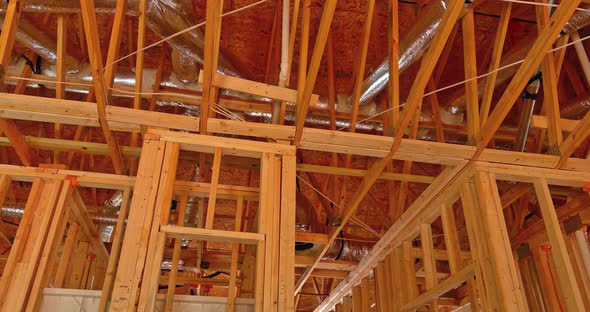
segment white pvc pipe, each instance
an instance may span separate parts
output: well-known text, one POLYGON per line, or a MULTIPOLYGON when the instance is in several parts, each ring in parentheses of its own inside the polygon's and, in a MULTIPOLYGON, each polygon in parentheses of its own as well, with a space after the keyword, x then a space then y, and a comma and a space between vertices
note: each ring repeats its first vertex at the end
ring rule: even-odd
MULTIPOLYGON (((283 0, 282 23, 281 54, 281 60, 278 87, 285 87, 286 85, 288 69, 289 41, 290 7, 290 0, 283 0)), ((274 100, 272 120, 274 124, 278 124, 281 106, 280 102, 274 100)))
POLYGON ((579 230, 575 232, 575 238, 581 257, 582 258, 585 270, 584 271, 586 274, 589 280, 590 280, 590 250, 588 244, 585 231, 579 230))

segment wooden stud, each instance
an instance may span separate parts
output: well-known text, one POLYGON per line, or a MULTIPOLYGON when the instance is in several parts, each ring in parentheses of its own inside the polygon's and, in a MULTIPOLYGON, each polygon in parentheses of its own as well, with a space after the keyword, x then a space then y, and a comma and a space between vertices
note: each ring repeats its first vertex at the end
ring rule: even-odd
POLYGON ((209 116, 210 104, 215 101, 215 96, 216 92, 212 85, 217 68, 219 49, 219 34, 221 27, 221 13, 223 6, 223 0, 207 0, 206 11, 205 45, 204 57, 203 78, 202 97, 201 104, 200 133, 207 134, 207 121, 209 116))
MULTIPOLYGON (((139 301, 137 305, 138 311, 146 311, 150 312, 154 309, 159 278, 161 274, 160 267, 162 260, 166 233, 161 229, 169 224, 170 207, 172 202, 174 185, 176 180, 178 160, 179 162, 180 144, 173 142, 166 142, 164 155, 155 204, 152 218, 147 220, 147 228, 143 228, 147 235, 148 241, 146 252, 143 275, 141 265, 136 265, 136 273, 135 278, 143 280, 139 294, 139 301)), ((184 227, 176 227, 180 230, 184 227)))
POLYGON ((124 236, 120 259, 115 280, 110 307, 111 311, 127 311, 130 306, 135 306, 135 301, 139 279, 136 275, 135 269, 138 264, 143 268, 147 246, 148 235, 153 217, 156 195, 163 163, 165 142, 144 137, 142 158, 140 160, 138 173, 130 208, 126 231, 127 235, 124 236))
POLYGON ((370 312, 371 308, 371 302, 369 293, 370 291, 369 287, 370 289, 369 281, 368 277, 365 277, 361 282, 360 289, 361 287, 361 311, 364 312, 370 312))
POLYGON ((358 71, 355 80, 353 92, 351 98, 352 110, 349 131, 351 132, 355 132, 359 108, 362 89, 362 83, 364 79, 367 56, 372 24, 374 16, 375 0, 368 0, 368 7, 364 24, 361 38, 362 41, 360 45, 360 56, 358 60, 358 71))
POLYGON ((217 188, 219 180, 219 176, 221 164, 222 153, 222 149, 218 147, 219 148, 215 148, 214 158, 213 162, 212 175, 209 196, 207 207, 207 213, 205 225, 205 228, 209 229, 213 228, 215 212, 215 208, 217 196, 217 188))
MULTIPOLYGON (((147 0, 140 0, 138 6, 138 27, 136 35, 137 37, 137 47, 135 71, 135 87, 134 89, 135 93, 133 99, 133 109, 141 109, 143 84, 143 74, 144 52, 146 24, 147 4, 147 0)), ((137 160, 136 158, 129 158, 129 174, 133 176, 136 172, 137 160)), ((134 131, 131 135, 130 144, 132 147, 138 146, 138 134, 134 131)))
POLYGON ((307 74, 304 88, 299 88, 298 93, 296 123, 294 141, 294 145, 299 146, 300 144, 304 125, 313 90, 316 80, 330 27, 335 10, 337 1, 335 0, 328 0, 324 5, 324 7, 312 56, 307 74))
POLYGON ((62 181, 49 181, 45 183, 38 178, 34 183, 25 208, 25 214, 21 220, 15 239, 0 282, 0 305, 9 311, 24 310, 27 298, 32 285, 42 253, 42 249, 59 197, 62 185, 62 181))
MULTIPOLYGON (((555 153, 562 142, 562 133, 559 122, 560 118, 558 92, 558 82, 557 78, 554 53, 549 51, 546 55, 541 64, 541 68, 543 76, 544 109, 546 113, 549 126, 548 129, 549 136, 550 152, 555 153)), ((538 30, 540 33, 545 26, 546 26, 549 21, 549 12, 548 7, 537 6, 536 10, 538 30)), ((548 3, 544 0, 541 0, 542 3, 548 3)))
POLYGON ((295 220, 296 208, 295 203, 296 181, 296 174, 295 167, 297 162, 295 155, 283 155, 281 165, 281 180, 280 225, 280 235, 279 286, 279 303, 278 307, 280 311, 294 311, 293 295, 294 291, 295 243, 295 220))
POLYGON ((66 278, 67 274, 70 267, 71 258, 77 243, 80 231, 80 227, 78 222, 70 222, 66 237, 66 240, 63 249, 62 254, 55 276, 53 284, 56 288, 65 288, 66 278))
POLYGON ((38 267, 34 279, 26 308, 26 311, 37 311, 41 302, 43 289, 48 286, 51 273, 51 268, 53 268, 56 259, 58 248, 58 244, 61 242, 69 213, 67 205, 67 201, 73 191, 73 187, 69 184, 65 183, 62 188, 54 213, 50 221, 51 223, 48 230, 46 240, 42 248, 42 253, 40 257, 38 267))
POLYGON ((474 21, 474 11, 470 8, 462 19, 463 40, 465 77, 466 101, 467 108, 466 109, 468 134, 468 142, 472 145, 477 145, 477 138, 479 137, 480 125, 480 118, 478 98, 477 67, 474 21))
POLYGON ((98 119, 104 134, 105 140, 109 147, 113 165, 117 174, 125 174, 125 169, 120 150, 116 138, 110 128, 106 116, 106 108, 108 104, 109 98, 108 98, 110 82, 105 82, 103 74, 103 60, 99 45, 99 40, 98 29, 96 21, 94 2, 81 0, 80 4, 87 44, 90 63, 92 70, 93 81, 96 92, 98 119))
POLYGON ((352 288, 352 312, 365 312, 363 311, 362 298, 361 287, 362 286, 358 285, 352 288))
POLYGON ((489 68, 490 75, 486 79, 486 83, 481 101, 480 120, 480 125, 482 126, 486 124, 491 106, 492 99, 498 74, 498 69, 500 65, 503 50, 507 32, 512 10, 512 2, 507 2, 502 5, 502 10, 500 14, 500 18, 494 41, 494 45, 489 68))
MULTIPOLYGON (((238 260, 240 244, 232 244, 231 264, 230 273, 230 280, 228 290, 227 311, 231 312, 235 311, 236 286, 237 274, 238 260)), ((236 208, 234 232, 240 232, 241 228, 242 217, 243 207, 244 202, 243 198, 238 198, 236 208)))
MULTIPOLYGON (((60 14, 57 18, 57 48, 56 77, 56 99, 65 99, 65 94, 66 54, 67 32, 66 19, 66 15, 60 14)), ((54 137, 58 139, 61 138, 61 124, 57 123, 54 125, 55 133, 54 137)), ((60 163, 60 153, 56 151, 54 154, 54 163, 60 163)))
POLYGON ((389 64, 389 87, 388 91, 389 99, 388 101, 391 111, 390 115, 392 128, 388 136, 393 136, 394 130, 396 128, 399 118, 399 108, 400 104, 399 87, 400 80, 399 73, 399 45, 400 41, 399 36, 399 14, 398 1, 390 0, 389 3, 389 17, 390 23, 388 23, 389 34, 388 38, 389 64))
MULTIPOLYGON (((421 236, 420 234, 422 248, 424 255, 423 261, 424 263, 424 269, 426 276, 426 289, 427 291, 431 290, 437 286, 438 284, 436 265, 436 261, 433 254, 433 249, 434 249, 432 237, 432 230, 430 224, 421 224, 420 229, 421 236)), ((438 311, 438 305, 437 300, 434 300, 429 303, 429 311, 438 311)))
POLYGON ((560 152, 560 157, 559 161, 556 166, 557 168, 561 168, 564 166, 568 159, 590 134, 590 111, 584 117, 577 125, 560 146, 559 148, 560 152))
MULTIPOLYGON (((176 292, 176 285, 178 273, 178 264, 180 259, 181 245, 181 239, 175 239, 174 243, 171 270, 169 276, 167 293, 165 303, 165 312, 172 311, 174 299, 174 296, 176 292)), ((184 226, 186 210, 187 208, 188 194, 185 192, 180 195, 180 200, 176 208, 178 213, 177 218, 177 226, 181 227, 184 226)))
POLYGON ((121 205, 119 210, 119 214, 115 228, 113 241, 111 247, 111 251, 105 275, 104 283, 103 283, 101 296, 98 312, 106 312, 108 303, 109 303, 113 289, 115 276, 120 258, 119 258, 121 251, 125 228, 125 221, 127 218, 129 210, 129 205, 131 194, 131 187, 126 187, 123 192, 121 205))

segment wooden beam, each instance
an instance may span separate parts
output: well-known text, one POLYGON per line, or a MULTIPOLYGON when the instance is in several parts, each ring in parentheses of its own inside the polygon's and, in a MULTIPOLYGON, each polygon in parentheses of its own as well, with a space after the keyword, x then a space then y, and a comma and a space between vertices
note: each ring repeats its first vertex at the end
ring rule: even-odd
POLYGON ((451 290, 459 287, 469 278, 474 274, 474 264, 470 264, 441 283, 437 286, 423 293, 408 303, 402 308, 407 311, 425 304, 429 301, 446 293, 451 290))
POLYGON ((126 187, 123 192, 122 196, 122 200, 116 225, 114 230, 115 232, 112 245, 111 246, 111 252, 107 266, 98 311, 101 312, 106 312, 108 304, 110 300, 112 291, 113 290, 115 274, 117 270, 125 228, 125 223, 129 210, 129 206, 131 194, 131 187, 126 187))
POLYGON ((466 104, 466 108, 468 135, 468 143, 472 145, 477 145, 477 140, 479 136, 480 126, 479 100, 477 76, 477 66, 475 34, 474 21, 474 13, 473 9, 469 9, 462 19, 463 41, 464 63, 465 81, 466 104))
POLYGON ((134 191, 136 195, 132 197, 126 231, 121 249, 121 254, 112 295, 110 311, 128 311, 128 306, 135 306, 138 295, 138 285, 140 278, 135 278, 137 265, 142 268, 146 260, 147 247, 147 238, 151 229, 156 198, 164 158, 165 142, 157 140, 149 140, 144 137, 142 156, 140 160, 134 191))
MULTIPOLYGON (((19 0, 8 2, 6 9, 2 31, 0 34, 0 64, 4 74, 0 75, 0 86, 3 86, 4 76, 8 70, 8 66, 13 49, 15 36, 22 10, 22 2, 19 0)), ((13 121, 4 118, 0 118, 0 132, 3 131, 10 140, 21 162, 26 166, 35 166, 37 159, 37 155, 27 144, 22 133, 18 129, 13 121)))
POLYGON ((10 142, 16 153, 21 162, 26 166, 36 166, 38 156, 31 148, 26 140, 24 136, 12 120, 5 119, 0 117, 0 131, 4 132, 4 133, 10 142))
MULTIPOLYGON (((401 139, 410 120, 415 114, 416 110, 422 99, 423 92, 430 77, 446 41, 458 17, 463 6, 463 2, 459 1, 452 1, 445 12, 441 22, 442 26, 435 35, 430 48, 424 57, 421 67, 406 104, 405 110, 399 126, 395 132, 395 138, 390 150, 385 157, 373 163, 367 174, 353 195, 352 200, 348 202, 342 216, 341 225, 335 229, 331 237, 330 241, 334 241, 337 237, 339 232, 355 213, 363 199, 401 145, 401 139)), ((315 265, 315 262, 302 277, 298 281, 295 290, 297 294, 300 291, 313 270, 315 265)), ((316 264, 327 251, 327 246, 319 255, 316 264)))
MULTIPOLYGON (((549 125, 548 124, 548 118, 545 116, 537 115, 533 115, 531 126, 531 127, 541 129, 548 129, 549 125)), ((561 130, 565 132, 570 132, 574 130, 576 126, 580 123, 580 120, 564 119, 563 118, 559 120, 559 121, 561 130)))
MULTIPOLYGON (((367 171, 368 170, 346 168, 340 167, 322 166, 318 165, 306 164, 299 163, 297 166, 297 170, 301 172, 309 172, 325 174, 336 175, 349 176, 362 177, 366 175, 367 171)), ((396 173, 387 172, 383 172, 378 179, 397 181, 406 181, 416 183, 422 183, 427 184, 431 183, 435 179, 434 177, 417 175, 396 173)))
MULTIPOLYGON (((556 72, 555 57, 553 52, 548 52, 543 60, 541 64, 541 68, 543 75, 544 110, 547 116, 548 123, 549 143, 549 153, 556 153, 562 142, 562 132, 559 121, 560 120, 558 90, 558 76, 556 72)), ((538 30, 540 33, 549 21, 549 7, 541 6, 536 6, 537 24, 538 30)), ((547 0, 539 0, 543 3, 547 3, 547 0)))
POLYGON ((531 76, 541 63, 547 52, 552 45, 555 39, 565 24, 571 17, 581 0, 574 0, 561 3, 552 16, 546 28, 542 31, 528 53, 527 56, 505 91, 488 120, 482 128, 477 149, 473 159, 476 159, 479 157, 510 110, 531 76))
MULTIPOLYGON (((368 255, 356 266, 347 279, 342 282, 334 289, 329 297, 316 309, 319 311, 327 311, 336 302, 337 302, 349 292, 352 286, 359 282, 361 278, 371 273, 373 267, 394 249, 402 244, 403 241, 412 237, 417 234, 416 226, 425 222, 433 222, 433 211, 438 208, 441 203, 457 196, 457 188, 460 183, 469 177, 469 170, 465 166, 461 166, 453 169, 445 169, 439 176, 407 210, 401 218, 386 232, 381 240, 376 244, 368 255)), ((403 287, 409 284, 405 281, 403 287)))
MULTIPOLYGON (((171 270, 168 276, 168 286, 165 303, 164 311, 168 312, 172 311, 173 303, 176 290, 178 271, 178 264, 180 259, 181 245, 181 239, 175 239, 174 242, 171 270)), ((179 203, 177 207, 178 214, 177 215, 177 227, 183 227, 187 208, 188 193, 184 192, 180 196, 179 203)), ((233 292, 232 281, 235 288, 235 275, 233 281, 230 277, 230 284, 228 302, 228 311, 233 311, 229 307, 233 292)), ((234 255, 232 249, 232 272, 234 272, 234 255)), ((238 214, 242 211, 236 211, 236 218, 238 218, 238 214)))
POLYGON ((294 141, 294 145, 299 146, 300 144, 304 125, 313 90, 316 80, 330 27, 336 7, 337 0, 327 0, 324 5, 324 7, 312 56, 306 79, 304 89, 298 89, 296 122, 294 141))
MULTIPOLYGON (((65 79, 66 69, 65 65, 66 61, 67 32, 66 20, 67 16, 60 14, 57 18, 57 48, 56 77, 56 98, 61 99, 65 98, 65 79)), ((54 137, 58 139, 61 138, 61 124, 57 123, 54 126, 54 137)), ((60 163, 60 152, 54 152, 54 163, 60 163)))
POLYGON ((99 236, 98 227, 93 222, 83 201, 83 200, 78 191, 74 191, 69 199, 70 206, 73 217, 79 222, 81 231, 89 241, 100 260, 107 264, 109 259, 109 254, 99 236))
POLYGON ((392 136, 395 128, 396 128, 399 118, 400 97, 399 92, 400 77, 399 68, 399 46, 400 42, 399 33, 399 9, 398 1, 394 0, 390 0, 388 8, 389 10, 389 21, 388 26, 389 34, 388 38, 389 70, 389 78, 388 93, 389 97, 388 102, 391 111, 390 115, 392 126, 389 136, 392 136))
POLYGON ((559 285, 559 291, 564 301, 564 304, 567 310, 576 311, 584 310, 580 291, 576 283, 576 278, 574 274, 571 261, 568 255, 568 252, 555 210, 547 183, 546 179, 540 178, 533 184, 536 192, 548 237, 551 245, 551 254, 557 271, 556 278, 559 285))
MULTIPOLYGON (((426 283, 425 287, 427 292, 435 288, 438 284, 437 272, 436 267, 436 261, 433 254, 434 247, 433 242, 431 224, 420 224, 420 234, 421 244, 424 255, 423 259, 426 283)), ((437 300, 432 300, 429 304, 429 311, 437 311, 438 307, 437 300)), ((434 296, 430 297, 434 299, 434 296)))
POLYGON ((213 87, 213 82, 217 67, 219 51, 219 43, 221 24, 221 14, 223 7, 223 0, 207 0, 206 11, 205 41, 203 71, 202 97, 200 109, 200 125, 199 129, 202 134, 207 134, 207 122, 209 115, 211 102, 215 101, 216 91, 213 87))
MULTIPOLYGON (((142 98, 141 91, 142 93, 143 81, 144 52, 146 24, 147 6, 147 0, 140 0, 138 6, 138 27, 136 35, 137 37, 137 47, 135 71, 135 86, 134 90, 135 94, 133 98, 133 108, 137 110, 141 109, 142 98)), ((137 160, 136 158, 129 158, 129 174, 134 176, 136 172, 137 160)), ((131 135, 130 144, 132 147, 138 146, 138 134, 134 131, 131 135)))
POLYGON ((279 296, 278 311, 294 311, 295 307, 293 302, 295 267, 295 250, 296 234, 295 230, 296 216, 296 193, 297 189, 296 182, 297 177, 296 168, 297 159, 295 155, 283 155, 281 163, 280 174, 281 181, 280 210, 279 244, 280 248, 279 255, 279 280, 278 284, 279 290, 279 296))
POLYGON ((109 88, 104 79, 103 72, 104 68, 100 46, 98 31, 98 27, 96 21, 94 1, 88 1, 80 0, 80 6, 83 19, 89 58, 92 70, 93 82, 95 89, 95 94, 97 102, 97 108, 98 118, 105 140, 109 147, 116 174, 125 174, 125 168, 116 138, 110 128, 106 116, 106 109, 109 100, 108 96, 109 88))
POLYGON ((43 290, 49 286, 50 277, 53 273, 52 269, 56 263, 58 248, 62 241, 68 217, 70 213, 68 209, 68 200, 74 189, 69 183, 64 183, 59 196, 54 213, 51 219, 50 224, 44 244, 41 248, 42 252, 31 290, 26 307, 26 311, 37 311, 42 301, 43 290))
MULTIPOLYGON (((557 217, 559 222, 563 222, 564 220, 581 212, 588 208, 590 205, 590 197, 585 194, 582 194, 573 198, 562 206, 556 208, 557 217)), ((511 237, 511 247, 514 249, 527 242, 533 238, 541 234, 545 231, 544 220, 537 220, 537 221, 527 226, 511 237)))
POLYGON ((556 166, 556 168, 562 168, 565 164, 569 158, 575 151, 585 140, 590 134, 590 112, 587 112, 583 119, 577 124, 573 131, 569 133, 564 142, 560 145, 559 149, 561 155, 559 161, 556 166))
MULTIPOLYGON (((79 125, 98 126, 97 112, 93 104, 81 101, 60 100, 30 96, 0 93, 0 116, 18 119, 79 125)), ((394 142, 394 138, 366 134, 339 132, 321 129, 305 128, 301 144, 301 149, 350 154, 374 157, 386 157, 394 142)), ((129 108, 110 106, 107 109, 107 118, 110 125, 118 131, 139 131, 151 127, 161 127, 192 132, 198 131, 199 118, 156 112, 136 110, 129 108)), ((402 139, 398 152, 393 157, 394 159, 448 165, 457 165, 475 155, 475 148, 470 146, 402 139)), ((210 118, 209 123, 210 132, 238 135, 248 134, 249 136, 287 140, 294 135, 294 127, 247 122, 224 120, 210 118)), ((553 168, 559 159, 557 156, 522 153, 490 149, 485 149, 480 156, 480 160, 497 163, 516 164, 526 166, 553 168)), ((562 168, 570 170, 589 171, 590 167, 587 162, 580 159, 567 159, 562 168)))
POLYGON ((500 65, 503 50, 512 10, 512 2, 506 2, 502 4, 502 9, 494 41, 494 44, 489 69, 490 74, 486 79, 486 83, 481 101, 480 120, 480 125, 482 126, 486 124, 491 106, 492 99, 498 74, 498 69, 500 65))
MULTIPOLYGON (((227 309, 230 312, 235 311, 235 307, 236 289, 238 260, 240 244, 235 244, 235 242, 232 246, 231 263, 230 274, 230 278, 228 290, 227 309)), ((244 199, 240 197, 237 201, 235 219, 234 232, 241 232, 241 226, 243 209, 244 199)))
MULTIPOLYGON (((113 16, 113 21, 106 60, 106 64, 104 71, 104 80, 108 87, 107 88, 108 94, 111 95, 112 91, 111 87, 113 87, 114 77, 118 63, 115 62, 119 55, 120 43, 124 28, 125 30, 124 24, 125 14, 127 7, 127 0, 121 0, 116 3, 114 18, 113 16)), ((132 42, 128 42, 128 46, 132 47, 132 42)), ((129 21, 128 26, 132 25, 129 21)))
MULTIPOLYGON (((296 103, 297 99, 297 90, 267 84, 241 78, 228 76, 220 74, 215 74, 213 78, 213 86, 224 89, 234 90, 240 92, 283 101, 296 103)), ((319 97, 316 93, 311 96, 311 103, 318 103, 319 97)), ((201 73, 199 76, 199 82, 203 81, 201 73)))
POLYGON ((217 197, 217 189, 219 180, 220 166, 221 168, 222 149, 218 147, 215 149, 213 165, 211 182, 208 201, 207 208, 207 213, 205 225, 205 228, 209 229, 213 228, 215 212, 216 201, 217 197))
POLYGON ((355 132, 359 108, 362 89, 362 85, 365 75, 365 70, 370 36, 371 38, 371 31, 374 14, 375 0, 368 0, 368 7, 361 37, 360 51, 360 55, 357 66, 358 70, 355 80, 353 92, 351 98, 352 109, 349 130, 351 132, 355 132))
POLYGON ((228 231, 207 229, 192 228, 184 227, 180 228, 174 226, 164 225, 160 227, 160 231, 167 234, 167 236, 175 238, 209 241, 223 241, 235 243, 250 244, 256 244, 260 241, 264 240, 264 235, 257 233, 249 233, 228 231))

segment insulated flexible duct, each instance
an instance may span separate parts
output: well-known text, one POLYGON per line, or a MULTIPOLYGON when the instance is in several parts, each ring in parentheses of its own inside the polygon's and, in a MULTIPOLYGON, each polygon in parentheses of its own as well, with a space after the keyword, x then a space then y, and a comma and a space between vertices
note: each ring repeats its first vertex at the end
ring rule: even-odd
MULTIPOLYGON (((428 48, 440 24, 442 16, 446 9, 446 0, 430 1, 428 5, 422 9, 422 14, 418 17, 413 25, 406 34, 400 43, 399 69, 401 74, 411 65, 422 57, 428 48)), ((361 105, 369 103, 381 92, 385 89, 389 80, 389 61, 387 57, 364 82, 361 97, 361 105)), ((458 125, 463 124, 463 118, 462 114, 465 108, 465 101, 464 96, 459 96, 456 100, 452 101, 442 112, 443 123, 458 125)), ((563 29, 562 33, 570 33, 590 24, 590 11, 577 10, 563 29)), ((504 56, 501 66, 507 65, 523 59, 536 39, 532 37, 504 56)), ((518 66, 512 66, 499 72, 496 84, 497 86, 507 81, 518 70, 518 66)), ((480 92, 484 90, 485 80, 481 80, 479 87, 480 92)))
MULTIPOLYGON (((148 1, 146 18, 147 26, 156 34, 163 38, 165 38, 195 25, 191 22, 192 18, 192 1, 186 0, 159 0, 157 1, 148 1)), ((204 45, 204 34, 198 29, 194 29, 167 40, 168 44, 181 53, 193 60, 202 64, 203 60, 202 58, 204 45)), ((47 13, 79 13, 79 0, 23 0, 22 10, 26 12, 47 13)), ((97 13, 101 13, 114 14, 117 0, 94 0, 97 13)), ((240 76, 234 68, 228 60, 220 53, 219 60, 218 72, 222 74, 233 76, 240 76)), ((139 0, 128 0, 126 14, 137 16, 139 0)), ((0 3, 0 11, 5 11, 8 2, 5 0, 0 3)))

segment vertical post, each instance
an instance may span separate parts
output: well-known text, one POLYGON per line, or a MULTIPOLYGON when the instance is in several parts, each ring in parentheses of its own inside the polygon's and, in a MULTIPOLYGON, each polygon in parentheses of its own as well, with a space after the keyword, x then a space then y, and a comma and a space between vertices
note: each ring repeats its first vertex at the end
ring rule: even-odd
POLYGON ((565 307, 570 311, 580 311, 584 310, 580 291, 577 285, 571 262, 569 258, 564 239, 555 210, 547 183, 543 177, 534 181, 534 186, 537 196, 543 219, 551 247, 551 255, 555 265, 557 273, 556 276, 559 287, 560 294, 564 300, 565 307))
POLYGON ((110 299, 113 288, 115 274, 119 261, 119 256, 121 252, 121 248, 125 227, 125 223, 129 210, 129 202, 131 194, 131 187, 126 187, 123 192, 122 198, 123 198, 119 212, 117 223, 115 227, 115 233, 111 249, 111 253, 109 259, 102 289, 98 312, 106 312, 107 305, 110 299))
POLYGON ((78 222, 71 222, 69 225, 68 231, 66 236, 66 240, 64 245, 61 258, 58 266, 53 284, 57 288, 64 288, 65 286, 66 277, 68 270, 70 266, 71 257, 74 251, 74 249, 78 240, 78 236, 80 232, 80 226, 78 222))
POLYGON ((526 304, 517 274, 516 267, 510 246, 508 234, 494 175, 486 172, 475 172, 474 183, 466 183, 462 188, 461 193, 467 226, 470 227, 469 234, 470 243, 477 250, 475 258, 478 268, 476 272, 485 286, 485 309, 512 309, 522 311, 526 310, 526 304))
POLYGON ((141 275, 146 258, 146 252, 148 239, 154 212, 157 192, 164 155, 164 142, 155 137, 145 135, 133 196, 130 207, 126 233, 123 240, 122 250, 115 280, 110 308, 111 311, 127 311, 134 308, 141 275), (137 273, 136 265, 141 268, 137 273))
MULTIPOLYGON (((175 142, 166 142, 164 156, 157 193, 157 197, 153 217, 150 224, 145 266, 143 269, 143 274, 138 306, 138 311, 152 311, 154 308, 160 274, 160 266, 162 261, 165 239, 165 234, 159 232, 160 225, 167 225, 169 222, 170 209, 172 201, 174 184, 176 180, 176 174, 179 158, 180 144, 175 142)), ((136 265, 136 269, 141 275, 141 267, 136 265)))
POLYGON ((207 208, 207 214, 206 219, 205 228, 212 229, 213 227, 214 218, 216 201, 217 193, 217 188, 219 180, 219 175, 221 163, 222 153, 222 148, 216 148, 215 150, 213 164, 212 172, 212 176, 210 186, 209 196, 207 208))
MULTIPOLYGON (((435 287, 438 283, 436 267, 436 261, 434 257, 434 249, 432 235, 432 230, 430 224, 421 224, 420 229, 420 235, 423 254, 423 258, 424 268, 426 279, 426 289, 427 291, 435 287)), ((436 298, 435 300, 431 301, 429 305, 429 311, 438 311, 438 306, 436 298)))
POLYGON ((41 179, 36 179, 25 208, 25 214, 19 226, 13 246, 0 281, 0 306, 8 311, 19 311, 24 310, 28 294, 31 289, 41 258, 41 254, 60 195, 63 182, 55 180, 42 181, 41 179))
MULTIPOLYGON (((176 280, 178 273, 178 263, 180 259, 181 245, 181 239, 175 237, 174 242, 172 261, 171 270, 169 275, 168 288, 165 303, 165 311, 168 312, 172 311, 174 297, 176 290, 176 280)), ((188 198, 188 194, 184 191, 180 196, 179 204, 176 209, 178 212, 177 226, 184 226, 184 222, 186 211, 188 198)), ((233 259, 233 253, 232 255, 232 261, 233 259)), ((236 216, 238 215, 236 212, 236 216)), ((230 290, 232 289, 230 286, 230 290)))
POLYGON ((65 183, 62 189, 55 209, 54 216, 48 220, 51 224, 47 234, 46 240, 42 247, 43 250, 34 279, 31 292, 27 306, 26 311, 37 311, 41 300, 43 290, 48 284, 51 271, 57 256, 58 244, 61 242, 69 213, 67 202, 74 188, 69 183, 65 183))
POLYGON ((279 274, 280 278, 279 283, 279 311, 295 311, 293 296, 294 290, 295 262, 295 213, 296 209, 295 205, 296 187, 296 157, 294 154, 288 155, 284 153, 282 158, 281 179, 281 187, 280 192, 281 196, 280 209, 280 253, 279 257, 280 265, 279 274))
MULTIPOLYGON (((232 246, 230 276, 228 291, 227 307, 227 311, 231 312, 235 311, 236 285, 237 275, 237 269, 239 252, 240 244, 234 243, 232 246)), ((244 200, 242 196, 239 196, 237 200, 235 219, 234 231, 239 232, 241 229, 241 223, 243 207, 244 200)))

